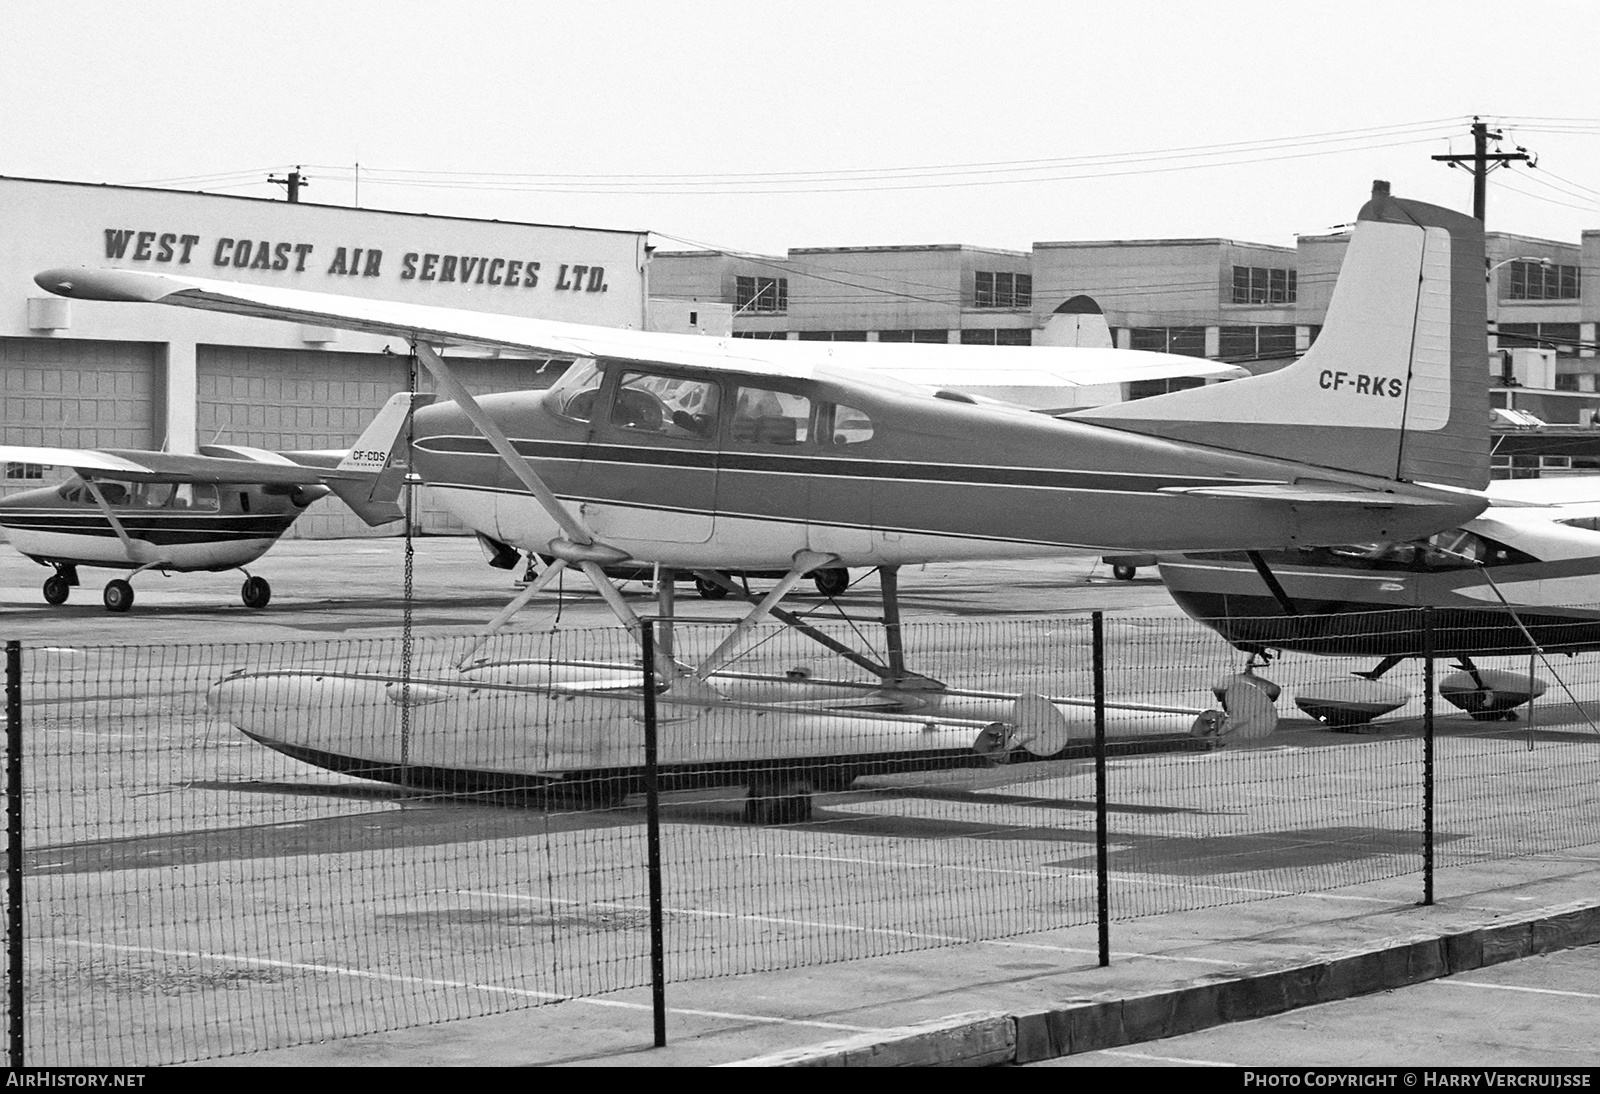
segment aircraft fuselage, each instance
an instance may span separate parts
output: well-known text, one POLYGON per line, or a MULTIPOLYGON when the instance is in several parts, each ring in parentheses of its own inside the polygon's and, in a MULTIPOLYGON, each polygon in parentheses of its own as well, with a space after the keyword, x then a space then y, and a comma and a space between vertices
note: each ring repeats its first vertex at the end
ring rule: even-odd
MULTIPOLYGON (((579 512, 602 540, 641 559, 681 568, 785 568, 799 549, 831 554, 847 567, 1122 550, 1191 551, 1247 543, 1268 548, 1363 538, 1402 539, 1440 527, 1440 504, 1374 508, 1298 506, 1260 499, 1185 496, 1174 489, 1316 480, 1407 493, 1406 484, 1013 410, 967 404, 849 382, 614 362, 578 366, 550 391, 483 396, 479 401, 556 495, 579 512)), ((541 550, 560 531, 455 406, 441 403, 417 412, 415 467, 437 497, 469 527, 524 550, 541 550)), ((1459 521, 1482 509, 1481 500, 1462 496, 1459 521)))
POLYGON ((173 571, 221 571, 246 565, 262 555, 296 520, 310 500, 325 491, 299 495, 260 486, 97 481, 110 511, 121 525, 124 538, 82 479, 74 478, 60 485, 26 491, 0 499, 0 525, 17 551, 44 564, 101 566, 119 568, 156 564, 173 571))
POLYGON ((1434 652, 1439 656, 1527 654, 1529 647, 1523 626, 1547 653, 1600 649, 1600 533, 1548 519, 1513 516, 1487 517, 1415 542, 1377 543, 1262 553, 1261 557, 1294 609, 1293 614, 1270 590, 1250 559, 1242 551, 1163 558, 1160 569, 1167 588, 1180 607, 1240 648, 1292 650, 1330 655, 1417 656, 1425 652, 1419 607, 1434 607, 1434 652), (1515 620, 1501 603, 1502 595, 1517 613, 1515 620))

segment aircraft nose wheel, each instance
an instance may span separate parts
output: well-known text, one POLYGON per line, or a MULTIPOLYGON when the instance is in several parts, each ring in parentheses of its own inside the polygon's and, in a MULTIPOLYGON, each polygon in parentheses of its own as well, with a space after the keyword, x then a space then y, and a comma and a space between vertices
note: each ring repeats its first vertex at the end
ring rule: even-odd
POLYGON ((43 595, 46 602, 52 605, 60 605, 66 603, 70 594, 70 584, 65 577, 59 574, 55 574, 45 580, 43 587, 43 595))
POLYGON ((843 568, 830 568, 816 571, 813 576, 813 581, 819 593, 830 598, 839 596, 848 590, 850 583, 848 570, 843 568))
POLYGON ((697 593, 702 598, 710 600, 719 600, 725 598, 728 594, 728 590, 721 585, 703 578, 697 577, 694 582, 697 593))
POLYGON ((1131 581, 1136 577, 1137 571, 1136 567, 1130 565, 1120 564, 1113 565, 1113 575, 1115 579, 1123 581, 1131 581))
POLYGON ((109 611, 119 613, 129 611, 134 601, 134 589, 128 581, 121 579, 114 579, 105 586, 103 593, 103 600, 105 608, 109 611))
POLYGON ((271 587, 266 579, 258 576, 250 576, 244 581, 241 591, 241 597, 244 605, 253 609, 265 608, 271 599, 271 587))

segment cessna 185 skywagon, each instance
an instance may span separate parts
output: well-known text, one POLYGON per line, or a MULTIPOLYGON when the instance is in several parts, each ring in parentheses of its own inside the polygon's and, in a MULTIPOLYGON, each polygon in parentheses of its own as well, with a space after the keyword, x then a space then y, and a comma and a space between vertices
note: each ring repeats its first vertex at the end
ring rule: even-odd
MULTIPOLYGON (((556 560, 491 626, 496 626, 569 566, 583 570, 630 629, 639 624, 602 569, 632 559, 701 572, 777 569, 786 575, 706 661, 691 669, 662 658, 663 702, 718 703, 715 674, 735 657, 751 628, 768 616, 791 620, 777 605, 809 571, 833 567, 879 567, 889 634, 899 631, 894 574, 903 563, 1061 554, 1292 548, 1307 544, 1413 538, 1458 525, 1483 510, 1488 468, 1482 225, 1446 209, 1392 198, 1380 183, 1354 231, 1319 341, 1299 362, 1273 374, 1055 417, 974 402, 966 395, 891 379, 857 364, 922 364, 948 386, 953 371, 1022 368, 1070 359, 1075 349, 883 345, 724 340, 597 328, 251 285, 112 270, 54 269, 36 277, 42 288, 75 298, 162 303, 405 337, 450 400, 415 412, 412 467, 439 500, 477 533, 556 560), (551 390, 471 398, 434 347, 459 343, 532 351, 576 362, 551 390)), ((357 739, 310 718, 284 718, 258 740, 326 762, 394 773, 402 762, 374 737, 367 756, 340 753, 357 739)), ((938 685, 909 671, 891 639, 887 666, 866 661, 884 701, 921 712, 937 702, 938 685)), ((632 729, 622 723, 571 752, 593 767, 630 767, 637 761, 632 729)), ((550 779, 573 771, 547 748, 551 762, 508 757, 498 771, 550 779)), ((851 754, 850 732, 809 734, 807 748, 851 754)), ((685 720, 683 755, 703 754, 685 720)), ((903 733, 905 748, 920 748, 915 724, 903 733)))
MULTIPOLYGON (((386 462, 412 408, 412 395, 394 395, 349 452, 283 454, 239 446, 202 446, 198 455, 132 450, 90 450, 0 445, 0 461, 71 468, 76 474, 66 482, 0 498, 0 524, 19 553, 55 570, 43 585, 44 599, 55 606, 67 601, 81 565, 129 570, 129 579, 151 569, 176 572, 240 570, 247 574, 240 594, 246 607, 265 608, 272 594, 268 581, 244 568, 267 551, 311 503, 335 490, 372 526, 400 518, 401 510, 392 502, 373 501, 374 493, 394 489, 391 480, 380 484, 386 462)), ((105 586, 103 598, 107 610, 124 613, 134 604, 131 581, 116 577, 105 586)), ((386 478, 398 481, 398 469, 386 478)))

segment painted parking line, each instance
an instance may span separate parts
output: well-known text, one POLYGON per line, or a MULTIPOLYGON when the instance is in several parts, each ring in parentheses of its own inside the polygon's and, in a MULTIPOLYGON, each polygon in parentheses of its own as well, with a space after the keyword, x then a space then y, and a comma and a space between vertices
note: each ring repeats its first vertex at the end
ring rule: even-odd
MULTIPOLYGON (((65 939, 56 939, 57 944, 248 966, 278 968, 359 979, 433 987, 457 988, 525 998, 631 1010, 652 1010, 652 1004, 584 997, 483 983, 378 972, 320 963, 296 962, 233 954, 178 950, 155 947, 65 939)), ((808 1026, 847 1032, 871 1033, 882 1032, 884 1027, 868 1027, 832 1022, 775 1016, 668 1007, 669 1014, 769 1024, 808 1026)))
MULTIPOLYGON (((994 873, 1020 876, 1078 880, 1095 878, 1095 873, 1089 870, 1064 868, 1047 870, 1015 870, 954 864, 928 863, 792 853, 783 853, 776 855, 759 855, 763 858, 783 858, 891 868, 944 870, 965 873, 994 873)), ((1109 879, 1113 884, 1175 888, 1214 889, 1225 892, 1277 897, 1302 896, 1322 899, 1394 905, 1396 900, 1382 898, 1320 892, 1305 892, 1161 879, 1142 874, 1116 874, 1109 879)))
MULTIPOLYGON (((768 925, 803 927, 835 932, 873 934, 950 944, 959 944, 974 941, 968 937, 925 933, 894 928, 874 927, 853 924, 692 908, 665 907, 662 912, 676 915, 760 923, 768 925)), ((474 890, 455 890, 458 894, 510 901, 548 903, 641 912, 649 912, 648 904, 597 901, 587 902, 565 899, 474 890)))
POLYGON ((1493 984, 1449 978, 1430 981, 1433 983, 1448 986, 1466 987, 1576 998, 1600 1000, 1600 994, 1594 993, 1510 985, 1493 984))
POLYGON ((1231 1062, 1227 1062, 1166 1056, 1135 1052, 1126 1050, 1109 1049, 1100 1051, 1097 1055, 1140 1060, 1152 1062, 1178 1064, 1194 1066, 1230 1068, 1241 1066, 1231 1062))
MULTIPOLYGON (((1110 955, 1114 958, 1196 963, 1230 967, 1243 967, 1245 963, 1233 961, 1175 955, 1153 954, 1134 952, 1113 951, 1110 955)), ((1042 943, 1032 943, 1007 940, 984 939, 979 941, 983 944, 1014 948, 1029 949, 1098 956, 1098 949, 1071 947, 1042 943)))

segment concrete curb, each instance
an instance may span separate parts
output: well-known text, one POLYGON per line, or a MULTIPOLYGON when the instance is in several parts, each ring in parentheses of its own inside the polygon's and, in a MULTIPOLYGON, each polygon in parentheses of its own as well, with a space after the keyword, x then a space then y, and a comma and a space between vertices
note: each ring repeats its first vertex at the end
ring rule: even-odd
POLYGON ((1600 904, 1584 901, 1548 908, 1462 931, 1395 938, 1308 962, 1262 966, 1247 972, 1200 979, 1177 987, 1136 995, 1102 993, 1043 1010, 1014 1014, 981 1011, 740 1061, 720 1066, 981 1066, 1030 1062, 1168 1037, 1308 1006, 1404 986, 1507 961, 1600 942, 1600 904))

